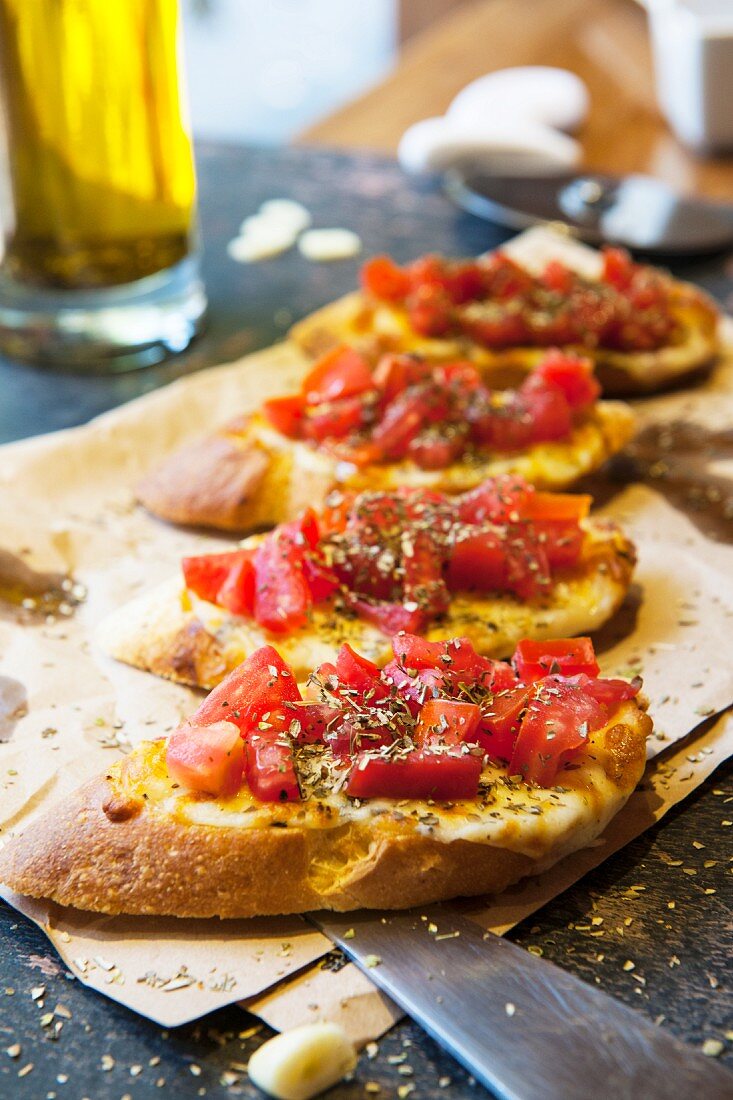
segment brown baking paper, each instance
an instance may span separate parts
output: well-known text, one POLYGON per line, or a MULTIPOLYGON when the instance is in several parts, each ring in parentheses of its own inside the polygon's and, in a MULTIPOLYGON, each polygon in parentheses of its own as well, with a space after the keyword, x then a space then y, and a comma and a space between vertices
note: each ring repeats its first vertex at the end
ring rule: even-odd
MULTIPOLYGON (((227 545, 224 540, 175 530, 135 508, 131 488, 139 475, 186 438, 208 431, 236 412, 254 408, 263 398, 291 389, 306 367, 300 351, 285 344, 188 378, 109 413, 85 427, 0 448, 0 518, 3 548, 24 553, 35 568, 71 571, 88 589, 88 597, 72 618, 31 626, 0 619, 0 836, 25 826, 34 816, 139 740, 166 733, 192 708, 197 693, 106 659, 93 642, 96 625, 113 609, 175 572, 181 556, 227 545), (4 700, 10 700, 17 720, 4 721, 4 700), (17 703, 25 694, 27 713, 17 703)), ((360 1042, 390 1025, 396 1012, 354 967, 301 969, 328 951, 328 941, 295 917, 263 922, 182 921, 92 917, 13 895, 7 900, 39 923, 77 977, 142 1014, 166 1024, 183 1023, 233 1000, 244 1000, 278 1027, 314 1013, 337 1014, 360 1042)), ((733 702, 733 671, 719 658, 726 650, 733 605, 733 548, 707 540, 688 518, 647 487, 631 486, 611 499, 604 511, 624 522, 639 547, 639 569, 627 608, 598 636, 602 665, 606 673, 642 671, 658 729, 649 751, 660 751, 733 702)), ((604 841, 476 912, 493 927, 504 929, 528 914, 647 825, 703 780, 709 764, 731 754, 732 731, 726 720, 707 733, 706 752, 687 780, 635 795, 604 841)), ((733 414, 731 360, 725 361, 708 384, 693 393, 645 402, 643 416, 679 414, 707 419, 709 405, 720 418, 733 414)), ((533 250, 549 247, 547 237, 533 234, 533 250)))

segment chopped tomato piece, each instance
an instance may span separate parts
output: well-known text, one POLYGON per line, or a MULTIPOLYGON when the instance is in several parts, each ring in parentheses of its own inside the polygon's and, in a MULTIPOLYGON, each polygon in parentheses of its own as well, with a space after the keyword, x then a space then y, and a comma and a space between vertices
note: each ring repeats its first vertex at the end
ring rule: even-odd
POLYGON ((512 661, 521 680, 526 683, 539 680, 551 674, 558 674, 567 677, 582 673, 590 677, 597 677, 599 670, 591 639, 586 636, 573 639, 542 641, 523 640, 517 646, 512 661))
POLYGON ((332 570, 328 568, 320 554, 314 553, 306 553, 303 559, 303 573, 309 588, 313 602, 318 603, 327 599, 335 593, 339 587, 339 581, 332 570))
POLYGON ((443 577, 443 552, 428 528, 417 528, 409 534, 409 554, 403 539, 403 594, 404 604, 409 608, 413 603, 427 616, 433 618, 443 614, 450 604, 450 596, 443 577))
POLYGON ((302 389, 307 404, 331 403, 346 398, 360 395, 373 387, 372 373, 367 362, 359 353, 345 345, 341 345, 323 355, 305 378, 302 389))
POLYGON ((639 678, 629 681, 618 679, 597 679, 581 673, 570 678, 569 682, 576 686, 593 698, 611 714, 621 703, 638 696, 642 682, 639 678))
POLYGON ((313 602, 311 591, 303 569, 303 540, 298 544, 297 536, 282 528, 276 528, 260 545, 255 552, 254 561, 256 580, 254 615, 258 623, 274 633, 284 633, 302 627, 307 622, 307 613, 313 602))
POLYGON ((344 643, 341 647, 337 656, 335 667, 336 673, 341 684, 357 693, 361 699, 367 698, 376 702, 387 694, 381 681, 379 667, 367 658, 357 653, 348 643, 344 643))
POLYGON ((355 491, 348 491, 336 490, 327 497, 325 506, 320 515, 320 526, 322 534, 327 535, 344 532, 349 516, 353 509, 354 503, 358 495, 355 491))
POLYGON ((220 591, 232 572, 243 562, 251 558, 251 551, 242 549, 229 552, 186 557, 181 560, 185 586, 202 599, 215 603, 220 591))
POLYGON ((191 724, 201 726, 227 721, 234 723, 245 734, 258 724, 264 713, 275 710, 284 703, 301 701, 301 694, 291 671, 279 654, 272 646, 266 645, 258 649, 228 675, 201 703, 190 719, 191 724))
POLYGON ((383 404, 387 404, 406 388, 431 374, 432 368, 430 364, 409 355, 388 354, 381 357, 373 373, 373 384, 381 391, 383 404))
POLYGON ((533 487, 527 484, 523 479, 509 475, 504 475, 491 479, 487 479, 474 489, 457 497, 458 513, 461 521, 468 524, 477 524, 490 523, 499 524, 514 523, 525 514, 528 499, 534 492, 533 487))
POLYGON ((430 699, 421 708, 415 733, 416 744, 427 748, 436 745, 455 745, 465 742, 469 743, 473 740, 481 718, 481 711, 478 705, 472 703, 448 699, 430 699))
POLYGON ((533 279, 529 272, 514 261, 505 253, 501 251, 496 251, 479 260, 487 286, 487 293, 495 300, 507 300, 521 296, 531 290, 533 286, 533 279))
POLYGON ((305 410, 305 401, 301 395, 294 395, 275 398, 265 401, 262 406, 262 412, 275 429, 282 434, 291 438, 297 438, 301 432, 305 410))
POLYGON ((388 256, 382 255, 372 258, 363 265, 361 271, 361 282, 364 289, 377 298, 393 302, 399 302, 406 296, 410 288, 410 278, 408 273, 401 268, 388 256))
POLYGON ((548 352, 536 369, 535 375, 560 388, 572 409, 582 409, 593 403, 600 396, 601 388, 594 376, 594 366, 591 359, 570 355, 554 348, 548 352))
POLYGON ((407 301, 410 322, 415 330, 423 336, 434 337, 439 337, 448 333, 451 327, 452 321, 453 307, 450 296, 443 288, 437 285, 423 284, 411 293, 407 301))
POLYGON ((302 433, 306 438, 320 442, 329 438, 340 439, 361 427, 364 421, 365 407, 362 397, 348 397, 327 404, 310 407, 302 424, 302 433))
MULTIPOLYGON (((398 667, 408 670, 438 670, 443 684, 457 690, 463 685, 495 690, 501 690, 516 683, 516 678, 507 664, 494 661, 477 653, 469 639, 465 638, 456 638, 446 641, 432 642, 410 633, 403 633, 392 638, 392 645, 398 667)), ((386 669, 393 668, 390 662, 386 669)))
POLYGON ((230 569, 229 573, 217 594, 215 603, 237 615, 251 616, 254 610, 256 578, 254 564, 254 550, 241 551, 242 556, 230 569))
POLYGON ((407 608, 401 604, 384 601, 363 599, 357 597, 349 596, 349 604, 362 618, 378 627, 382 632, 390 636, 403 631, 415 632, 424 629, 426 622, 426 615, 419 607, 407 608))
POLYGON ((527 495, 521 506, 521 518, 537 521, 577 522, 588 516, 592 502, 592 496, 584 494, 567 494, 536 491, 527 495))
POLYGON ((236 725, 227 720, 203 726, 187 723, 169 736, 166 751, 166 762, 169 774, 174 781, 187 789, 207 793, 216 797, 229 797, 239 790, 242 780, 244 757, 244 747, 240 732, 236 725))
POLYGON ((629 288, 633 279, 635 266, 629 254, 625 249, 607 246, 602 249, 603 267, 603 281, 619 290, 625 290, 629 288))
POLYGON ((245 774, 248 785, 253 795, 262 802, 273 802, 296 801, 300 799, 300 792, 294 766, 292 749, 283 736, 284 715, 279 715, 280 721, 264 732, 256 731, 248 735, 245 748, 245 774))
POLYGON ((510 762, 510 774, 521 774, 526 781, 544 786, 552 786, 558 770, 570 754, 583 746, 587 741, 589 732, 604 725, 607 719, 603 709, 593 698, 559 677, 549 677, 536 684, 522 719, 510 762))
POLYGON ((416 749, 401 757, 386 758, 365 753, 359 755, 346 787, 346 793, 355 798, 371 798, 376 797, 422 799, 449 801, 476 797, 482 766, 481 756, 461 753, 420 751, 416 749))
POLYGON ((449 434, 428 431, 417 436, 408 445, 408 456, 419 466, 424 469, 431 470, 443 469, 460 459, 464 452, 468 433, 467 425, 461 428, 452 426, 449 434))
POLYGON ((392 685, 399 697, 408 703, 411 712, 416 716, 420 709, 429 698, 436 698, 447 690, 447 682, 443 673, 436 668, 425 668, 418 670, 408 669, 396 658, 386 664, 382 675, 385 683, 392 685))
POLYGON ((565 265, 556 260, 552 260, 547 263, 541 277, 544 285, 549 289, 561 294, 567 294, 572 290, 575 280, 573 272, 565 265))
POLYGON ((489 529, 478 527, 467 527, 457 534, 451 550, 447 576, 449 588, 453 591, 470 590, 481 592, 501 591, 505 587, 508 566, 506 548, 498 533, 489 529))
POLYGON ((283 713, 299 723, 300 731, 297 737, 298 743, 313 743, 323 741, 331 726, 338 726, 343 720, 342 712, 339 708, 323 703, 309 701, 302 704, 292 704, 282 709, 283 713))
POLYGON ((483 304, 469 307, 462 319, 462 326, 468 336, 491 348, 501 348, 521 345, 528 342, 526 322, 521 312, 505 309, 492 303, 485 306, 483 304))
POLYGON ((531 687, 522 686, 502 691, 492 697, 491 702, 482 708, 482 717, 478 735, 478 741, 490 756, 508 761, 511 757, 522 717, 532 691, 531 687))
POLYGON ((531 431, 530 441, 534 443, 552 441, 568 436, 572 430, 572 417, 570 405, 562 388, 554 383, 546 380, 535 373, 524 382, 518 394, 525 406, 531 431))

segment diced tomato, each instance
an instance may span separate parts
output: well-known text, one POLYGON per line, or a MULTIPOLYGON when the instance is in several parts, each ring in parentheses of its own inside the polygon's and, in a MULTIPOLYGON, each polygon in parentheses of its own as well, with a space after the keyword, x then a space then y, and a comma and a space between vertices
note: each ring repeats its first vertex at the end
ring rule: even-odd
POLYGON ((557 349, 551 349, 535 370, 535 375, 560 388, 571 408, 575 410, 585 408, 594 402, 600 394, 601 388, 594 376, 594 366, 591 359, 567 354, 557 349))
POLYGON ((332 570, 328 568, 320 553, 306 553, 303 559, 303 574, 310 590, 313 602, 318 603, 327 599, 339 589, 339 581, 332 570))
POLYGON ((218 605, 236 615, 250 616, 254 613, 256 577, 254 565, 254 550, 241 551, 242 555, 239 561, 233 564, 227 577, 218 592, 215 601, 218 605))
POLYGON ((445 278, 445 285, 454 303, 461 304, 480 298, 484 295, 486 288, 486 280, 484 271, 479 264, 470 261, 463 263, 453 263, 450 267, 445 278))
POLYGON ((522 686, 518 688, 511 687, 494 695, 490 703, 482 709, 482 718, 478 733, 478 741, 489 755, 495 758, 509 760, 512 754, 521 719, 533 688, 522 686))
POLYGON ((412 380, 411 366, 414 361, 407 356, 389 354, 381 357, 374 371, 373 382, 376 388, 381 392, 383 405, 388 405, 399 394, 406 389, 412 380))
POLYGON ((240 732, 236 725, 227 720, 203 726, 187 723, 169 736, 166 751, 166 762, 169 774, 174 781, 187 789, 206 793, 216 797, 229 797, 236 793, 241 786, 244 760, 244 747, 240 732))
POLYGON ((407 702, 412 713, 416 716, 427 699, 436 698, 448 690, 446 678, 442 672, 434 668, 423 668, 418 671, 406 669, 399 660, 396 658, 386 664, 382 674, 383 681, 392 686, 400 698, 407 702))
POLYGON ((401 757, 387 758, 364 753, 359 755, 346 787, 346 793, 353 798, 367 798, 382 797, 404 799, 431 799, 441 801, 476 798, 482 767, 481 755, 445 752, 441 753, 414 750, 401 757))
POLYGON ((528 342, 527 324, 523 315, 519 310, 503 308, 493 303, 483 306, 469 306, 469 311, 461 319, 461 324, 466 334, 484 346, 497 349, 514 346, 521 346, 528 342))
POLYGON ((526 781, 549 787, 555 780, 559 768, 567 759, 570 754, 586 744, 589 732, 604 725, 606 721, 605 711, 594 699, 563 679, 556 677, 549 677, 538 682, 529 701, 521 723, 510 762, 510 774, 521 774, 526 781))
POLYGON ((407 301, 407 305, 411 326, 420 334, 427 337, 438 337, 446 335, 450 330, 453 318, 453 307, 450 296, 442 287, 424 283, 411 293, 407 301))
POLYGON ((573 273, 567 266, 556 260, 551 260, 546 265, 541 277, 541 281, 547 288, 560 294, 568 294, 573 288, 575 281, 575 277, 573 273))
POLYGON ((461 522, 468 524, 478 524, 491 523, 501 525, 515 522, 524 515, 529 497, 534 493, 533 487, 517 476, 503 475, 498 477, 487 479, 474 489, 457 497, 458 513, 461 522))
POLYGON ((423 613, 432 618, 439 616, 447 610, 450 603, 450 596, 443 577, 443 552, 429 528, 419 527, 409 533, 409 554, 403 540, 403 596, 405 605, 416 604, 423 613))
POLYGON ((480 263, 487 289, 487 294, 494 300, 508 300, 528 293, 534 287, 534 281, 529 272, 514 261, 505 253, 500 251, 496 251, 480 259, 480 263))
POLYGON ((365 408, 362 397, 347 397, 334 402, 309 408, 302 425, 302 433, 305 438, 319 442, 331 438, 340 439, 360 428, 364 422, 365 408))
POLYGON ((535 492, 527 498, 522 518, 532 522, 532 528, 545 552, 551 568, 566 568, 575 565, 581 553, 586 534, 579 523, 588 514, 592 500, 591 496, 535 492))
POLYGON ((328 352, 319 359, 306 377, 302 385, 302 389, 307 405, 315 405, 339 401, 343 399, 360 395, 373 387, 372 373, 366 360, 355 350, 345 345, 341 345, 328 352))
POLYGON ((383 456, 394 459, 399 459, 404 457, 411 442, 418 434, 425 424, 427 408, 425 398, 419 392, 409 389, 402 393, 390 404, 381 420, 375 427, 372 433, 372 442, 383 456))
POLYGON ((254 563, 256 582, 254 617, 259 624, 274 633, 285 633, 305 625, 308 611, 314 601, 303 568, 304 547, 292 535, 282 528, 276 528, 260 545, 255 552, 254 563))
POLYGON ((190 719, 191 725, 206 726, 223 721, 233 722, 245 735, 257 724, 264 713, 275 710, 284 703, 301 701, 301 695, 293 674, 273 646, 266 645, 259 648, 225 678, 201 703, 190 719))
POLYGON ((402 631, 414 632, 424 629, 426 622, 426 615, 420 608, 408 609, 401 604, 377 600, 373 601, 351 596, 349 600, 349 605, 361 617, 379 628, 384 634, 391 636, 402 631))
POLYGON ((464 452, 468 433, 467 427, 451 426, 450 434, 432 432, 428 431, 417 436, 411 441, 408 447, 408 456, 419 466, 424 469, 431 470, 443 469, 460 459, 464 452))
POLYGON ((530 520, 534 522, 553 522, 576 523, 588 516, 592 503, 592 496, 585 494, 570 494, 536 491, 527 495, 521 505, 521 518, 530 520))
POLYGON ((305 410, 305 401, 301 395, 295 395, 275 398, 265 401, 262 406, 262 412, 275 429, 285 436, 292 438, 298 438, 301 432, 305 410))
POLYGON ((518 533, 511 536, 507 556, 506 590, 515 594, 523 601, 528 601, 540 595, 551 584, 551 573, 549 561, 545 549, 539 542, 525 538, 518 533))
POLYGON ((596 679, 581 673, 569 678, 569 682, 593 698, 611 714, 620 704, 637 696, 642 685, 639 677, 632 681, 617 679, 596 679))
POLYGON ((552 441, 567 437, 571 432, 573 427, 571 409, 564 392, 558 385, 547 381, 535 373, 524 382, 520 391, 520 397, 525 405, 531 428, 531 442, 539 442, 552 441))
MULTIPOLYGON (((516 678, 507 664, 494 661, 477 653, 469 638, 454 638, 447 641, 432 642, 410 633, 393 636, 392 643, 397 665, 403 669, 420 671, 438 670, 443 685, 457 691, 462 684, 498 691, 515 684, 516 678)), ((394 667, 391 662, 384 671, 394 667)))
POLYGON ((507 556, 505 547, 497 532, 488 529, 467 527, 458 534, 451 548, 447 578, 449 587, 452 591, 469 590, 482 592, 501 591, 506 583, 507 573, 507 556))
POLYGON ((481 712, 479 706, 472 703, 447 699, 430 699, 423 706, 419 714, 415 735, 416 744, 427 748, 436 745, 457 745, 463 742, 469 743, 475 740, 475 734, 481 719, 481 712))
POLYGON ((354 491, 337 490, 330 494, 326 500, 326 504, 320 514, 320 528, 323 535, 343 532, 346 527, 347 520, 353 508, 354 502, 359 495, 354 491))
POLYGON ((397 265, 392 259, 385 255, 380 255, 369 260, 362 266, 360 279, 363 288, 369 293, 380 299, 392 302, 401 302, 410 290, 410 279, 409 274, 397 265))
POLYGON ((291 746, 284 741, 282 728, 273 728, 264 732, 256 731, 248 735, 245 750, 245 777, 253 795, 262 802, 273 802, 296 801, 300 799, 300 792, 295 771, 291 746))
POLYGON ((590 677, 597 677, 599 670, 591 639, 586 636, 573 639, 543 641, 523 640, 517 646, 512 661, 521 680, 525 683, 533 682, 552 674, 557 674, 567 677, 583 673, 590 677))
POLYGON ((380 678, 380 670, 378 666, 367 658, 357 653, 348 643, 344 643, 339 650, 335 664, 336 674, 341 684, 356 693, 358 697, 362 699, 366 698, 375 703, 384 698, 387 692, 380 678))
POLYGON ((233 571, 243 562, 251 558, 251 551, 242 549, 229 552, 182 558, 182 570, 186 587, 202 599, 216 603, 219 592, 233 571))
POLYGON ((604 282, 621 291, 625 290, 632 284, 635 266, 629 254, 625 249, 607 246, 602 249, 603 267, 602 278, 604 282))
POLYGON ((284 713, 300 723, 300 732, 297 738, 298 743, 314 743, 322 741, 331 727, 335 727, 343 721, 343 715, 340 709, 321 702, 307 702, 303 704, 295 704, 284 708, 284 713))
POLYGON ((438 365, 436 369, 436 375, 439 380, 461 389, 471 391, 476 389, 482 385, 482 377, 477 367, 469 361, 458 360, 438 365))

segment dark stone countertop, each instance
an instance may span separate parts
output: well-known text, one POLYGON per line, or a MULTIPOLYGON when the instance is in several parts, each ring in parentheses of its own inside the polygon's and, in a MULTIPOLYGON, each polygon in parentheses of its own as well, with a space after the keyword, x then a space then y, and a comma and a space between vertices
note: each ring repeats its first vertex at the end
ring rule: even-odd
MULTIPOLYGON (((208 332, 187 354, 168 364, 136 373, 105 378, 60 375, 0 360, 0 442, 73 425, 195 369, 247 353, 282 335, 292 321, 353 285, 359 261, 312 265, 295 252, 262 264, 241 267, 227 258, 225 247, 243 218, 269 197, 289 196, 311 208, 317 225, 342 225, 360 232, 367 254, 385 250, 404 260, 424 252, 471 253, 499 244, 506 234, 470 216, 457 212, 433 181, 408 182, 394 163, 377 157, 333 154, 305 149, 270 150, 207 145, 198 148, 201 222, 205 247, 204 274, 212 304, 208 332)), ((724 1041, 723 1061, 733 1065, 732 927, 733 769, 729 764, 656 826, 513 931, 510 937, 602 988, 696 1047, 709 1038, 724 1041)), ((180 1099, 258 1095, 232 1063, 242 1064, 268 1031, 242 1038, 257 1022, 234 1006, 197 1023, 167 1032, 86 988, 64 971, 41 931, 0 902, 0 1097, 59 1100, 148 1100, 174 1092, 180 1099), (58 1006, 59 1035, 40 1020, 58 1006), (16 1058, 5 1053, 15 1043, 22 1049, 16 1058), (46 990, 40 999, 32 999, 39 986, 46 990)), ((374 1095, 393 1098, 413 1083, 412 1099, 487 1095, 415 1025, 406 1020, 381 1040, 376 1058, 361 1057, 355 1080, 328 1093, 336 1100, 374 1095), (392 1058, 406 1054, 402 1074, 392 1058), (381 1092, 364 1092, 369 1082, 379 1084, 381 1092)), ((675 270, 700 282, 730 305, 733 273, 717 258, 675 270)))

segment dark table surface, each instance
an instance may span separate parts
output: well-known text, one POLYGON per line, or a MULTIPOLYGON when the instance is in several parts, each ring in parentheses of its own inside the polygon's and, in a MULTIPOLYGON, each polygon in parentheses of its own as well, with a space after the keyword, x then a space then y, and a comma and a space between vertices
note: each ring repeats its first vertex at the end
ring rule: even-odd
MULTIPOLYGON (((0 442, 71 426, 193 370, 244 354, 281 337, 292 321, 353 286, 359 261, 313 265, 294 252, 265 263, 242 267, 227 258, 226 245, 243 219, 268 198, 286 196, 302 201, 313 213, 316 225, 349 227, 361 234, 367 254, 388 250, 403 261, 427 250, 470 254, 500 243, 505 233, 455 210, 434 181, 409 182, 394 163, 376 157, 339 155, 305 149, 270 150, 207 145, 198 148, 201 224, 205 249, 203 269, 211 304, 208 332, 189 352, 164 366, 107 378, 54 374, 0 359, 0 442)), ((602 988, 697 1048, 710 1039, 723 1041, 721 1059, 733 1066, 732 930, 733 768, 727 766, 649 831, 511 933, 511 938, 602 988)), ((148 1100, 174 1091, 179 1098, 255 1096, 256 1091, 236 1069, 269 1032, 246 1035, 257 1022, 235 1007, 215 1013, 196 1024, 166 1031, 85 988, 60 965, 41 932, 0 901, 0 1099, 148 1100), (56 1009, 54 1023, 43 1025, 44 1015, 56 1009)), ((336 1100, 365 1096, 466 1097, 487 1093, 408 1020, 381 1039, 376 1057, 362 1057, 355 1078, 328 1093, 336 1100)), ((675 268, 678 273, 702 283, 729 309, 733 303, 733 267, 719 258, 675 268)), ((670 1080, 670 1096, 680 1094, 670 1080)))

